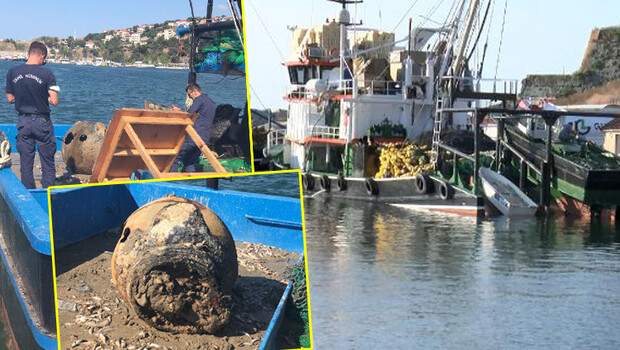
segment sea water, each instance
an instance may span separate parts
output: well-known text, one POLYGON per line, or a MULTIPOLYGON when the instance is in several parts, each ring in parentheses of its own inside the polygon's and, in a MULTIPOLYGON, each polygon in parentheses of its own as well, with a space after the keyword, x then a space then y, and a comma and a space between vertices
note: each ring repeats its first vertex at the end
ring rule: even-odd
POLYGON ((305 200, 312 316, 316 349, 620 349, 620 231, 614 225, 574 221, 563 218, 547 219, 525 218, 513 220, 502 218, 478 222, 474 219, 419 211, 410 211, 390 206, 363 202, 322 199, 318 198, 305 200))
MULTIPOLYGON (((185 89, 188 79, 188 70, 122 67, 104 67, 52 64, 45 65, 54 73, 61 90, 59 106, 52 108, 52 120, 56 123, 65 123, 72 124, 79 120, 93 120, 108 123, 112 117, 114 110, 121 108, 143 108, 145 100, 152 101, 161 104, 183 106, 185 101, 185 89)), ((245 106, 246 96, 245 80, 243 77, 223 76, 208 74, 198 74, 198 83, 209 96, 218 104, 230 104, 241 109, 245 106)), ((15 123, 17 116, 14 106, 7 103, 3 93, 0 101, 0 123, 15 123)), ((10 67, 24 63, 9 61, 0 61, 0 77, 4 93, 6 75, 10 67)))

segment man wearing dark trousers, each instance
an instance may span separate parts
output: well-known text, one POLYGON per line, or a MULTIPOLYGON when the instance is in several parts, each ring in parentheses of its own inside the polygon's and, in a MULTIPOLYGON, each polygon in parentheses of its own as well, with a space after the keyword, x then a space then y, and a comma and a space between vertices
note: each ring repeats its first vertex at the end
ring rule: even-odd
MULTIPOLYGON (((192 101, 192 104, 187 113, 198 113, 198 117, 193 124, 196 131, 205 143, 209 143, 209 138, 215 116, 216 106, 215 102, 202 92, 201 88, 196 84, 189 84, 186 89, 187 94, 192 101)), ((184 165, 183 172, 198 172, 202 170, 198 164, 201 152, 197 145, 187 136, 174 163, 173 169, 175 170, 184 165)))
POLYGON ((18 114, 16 147, 20 155, 20 164, 21 180, 25 187, 30 189, 36 187, 33 172, 33 168, 36 148, 38 148, 42 171, 41 185, 45 188, 54 184, 55 176, 55 166, 54 157, 56 150, 56 142, 52 123, 50 117, 50 104, 56 106, 59 102, 59 88, 52 72, 44 66, 46 62, 47 48, 43 43, 35 41, 30 46, 26 63, 12 68, 8 71, 6 81, 6 96, 9 103, 14 104, 18 114))

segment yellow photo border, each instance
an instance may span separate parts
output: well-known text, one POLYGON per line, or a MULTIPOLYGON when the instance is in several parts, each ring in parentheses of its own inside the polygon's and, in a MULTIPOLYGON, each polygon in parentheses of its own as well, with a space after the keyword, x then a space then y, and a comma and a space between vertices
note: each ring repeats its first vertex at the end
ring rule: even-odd
POLYGON ((271 175, 277 175, 295 173, 298 178, 300 207, 301 211, 304 260, 306 287, 306 295, 308 303, 308 313, 310 344, 310 348, 288 349, 291 350, 310 350, 314 348, 314 344, 311 307, 309 271, 307 249, 307 241, 305 217, 305 211, 303 198, 302 175, 300 169, 294 169, 290 170, 283 170, 245 173, 223 174, 214 174, 203 176, 189 178, 185 177, 165 179, 153 179, 134 181, 123 181, 86 184, 65 185, 48 187, 47 192, 48 212, 52 266, 55 319, 56 323, 56 337, 58 346, 58 350, 62 350, 61 345, 61 338, 58 303, 58 294, 56 272, 56 260, 54 243, 53 222, 51 195, 52 191, 60 189, 68 189, 92 187, 109 186, 127 184, 154 183, 195 180, 218 178, 228 178, 271 175))

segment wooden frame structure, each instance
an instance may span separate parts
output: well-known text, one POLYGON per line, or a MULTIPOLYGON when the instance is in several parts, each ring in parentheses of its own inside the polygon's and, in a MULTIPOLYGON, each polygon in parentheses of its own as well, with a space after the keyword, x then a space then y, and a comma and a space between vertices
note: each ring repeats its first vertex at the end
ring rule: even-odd
POLYGON ((193 127, 196 116, 185 112, 177 111, 161 111, 141 109, 120 109, 115 112, 104 139, 103 145, 94 166, 90 182, 101 182, 113 180, 125 180, 130 178, 132 172, 139 169, 147 169, 156 178, 185 177, 197 176, 227 172, 193 127), (216 172, 189 173, 169 172, 185 140, 187 135, 192 139, 216 172))

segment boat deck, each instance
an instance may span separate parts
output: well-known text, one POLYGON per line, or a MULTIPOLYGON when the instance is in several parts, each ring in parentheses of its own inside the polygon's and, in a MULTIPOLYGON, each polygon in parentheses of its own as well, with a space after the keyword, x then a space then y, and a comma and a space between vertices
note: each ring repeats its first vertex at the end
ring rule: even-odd
MULTIPOLYGON (((67 175, 66 166, 59 151, 55 155, 56 176, 57 180, 56 185, 63 185, 70 184, 85 183, 89 181, 91 175, 83 175, 79 174, 75 175, 67 175)), ((21 178, 20 165, 20 154, 15 152, 11 154, 11 168, 14 174, 19 178, 21 178)), ((39 155, 37 154, 35 158, 34 167, 34 175, 37 188, 41 188, 41 180, 42 176, 39 155)))

